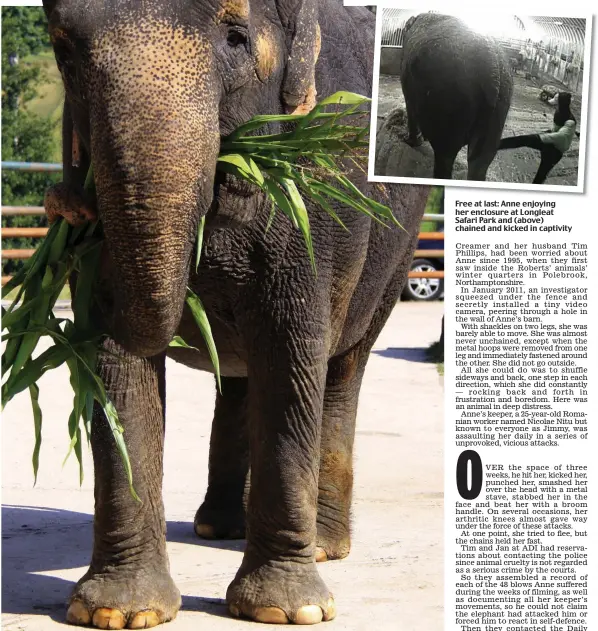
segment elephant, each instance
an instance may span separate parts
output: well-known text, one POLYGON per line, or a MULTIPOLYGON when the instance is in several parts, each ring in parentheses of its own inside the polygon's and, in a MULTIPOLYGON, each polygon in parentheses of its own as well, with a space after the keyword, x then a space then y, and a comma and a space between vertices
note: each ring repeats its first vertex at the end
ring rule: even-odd
MULTIPOLYGON (((337 0, 44 0, 51 40, 65 87, 63 128, 64 180, 57 194, 86 201, 84 217, 101 219, 104 239, 92 317, 95 325, 108 332, 98 362, 98 372, 122 422, 138 501, 130 494, 127 477, 102 408, 94 407, 91 438, 95 477, 94 539, 90 567, 74 588, 66 614, 68 623, 106 628, 147 628, 175 618, 182 600, 169 572, 162 481, 167 356, 192 368, 214 373, 208 350, 185 300, 187 285, 201 298, 207 313, 220 360, 221 388, 217 393, 210 446, 208 490, 194 521, 197 535, 211 537, 247 537, 243 561, 226 594, 230 614, 264 622, 316 623, 335 617, 334 597, 317 572, 316 561, 344 558, 350 550, 350 509, 353 479, 352 454, 358 396, 369 352, 397 300, 407 276, 429 190, 426 186, 371 187, 359 169, 350 176, 361 190, 390 206, 403 229, 385 227, 343 205, 332 203, 345 228, 307 199, 317 270, 312 269, 301 232, 280 212, 269 226, 271 203, 257 188, 215 169, 221 140, 256 114, 304 113, 312 109, 317 99, 343 89, 369 95, 372 81, 374 16, 364 8, 346 7, 337 0), (90 163, 95 177, 95 195, 86 200, 83 185, 90 163), (195 266, 198 224, 205 220, 200 264, 195 266), (168 346, 174 335, 180 335, 192 349, 168 346)), ((281 130, 271 123, 268 134, 281 130)))
POLYGON ((404 26, 404 44, 400 76, 408 117, 408 145, 417 146, 426 138, 434 150, 434 178, 451 179, 456 156, 464 146, 468 147, 468 180, 485 180, 488 169, 495 156, 512 98, 513 82, 508 61, 499 44, 492 38, 477 33, 456 17, 431 13, 424 13, 410 18, 404 26))

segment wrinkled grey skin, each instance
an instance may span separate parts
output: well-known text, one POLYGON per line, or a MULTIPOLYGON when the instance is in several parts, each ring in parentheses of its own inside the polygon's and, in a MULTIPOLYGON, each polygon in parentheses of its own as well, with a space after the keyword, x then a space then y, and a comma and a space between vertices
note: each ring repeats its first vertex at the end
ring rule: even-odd
POLYGON ((429 13, 425 13, 409 19, 405 25, 401 77, 402 88, 407 108, 409 131, 407 142, 414 147, 427 138, 434 150, 434 178, 451 179, 455 159, 462 147, 468 146, 468 180, 485 180, 488 168, 496 154, 512 97, 512 79, 507 59, 498 43, 491 38, 474 32, 456 17, 429 13))
MULTIPOLYGON (((363 8, 344 8, 339 1, 289 0, 224 1, 98 0, 83 5, 72 0, 45 1, 52 37, 67 93, 64 132, 66 180, 73 188, 82 184, 91 156, 96 179, 98 210, 106 236, 97 320, 112 333, 99 371, 122 421, 140 505, 129 496, 125 473, 103 414, 96 408, 92 435, 95 475, 94 547, 90 568, 74 589, 68 616, 69 622, 134 627, 173 619, 181 601, 169 573, 161 492, 165 398, 165 348, 176 333, 200 351, 168 349, 169 357, 201 370, 213 370, 201 336, 183 301, 188 282, 205 304, 217 345, 222 375, 222 394, 218 394, 211 442, 209 488, 195 521, 198 533, 209 536, 248 536, 244 560, 226 595, 231 612, 262 620, 318 621, 335 615, 330 592, 318 574, 314 557, 340 558, 348 554, 354 425, 359 389, 369 352, 404 285, 428 191, 426 187, 398 187, 368 192, 391 205, 406 230, 385 229, 351 210, 335 207, 349 229, 344 231, 316 206, 309 209, 318 273, 313 275, 301 235, 280 212, 266 233, 270 205, 252 187, 215 173, 219 139, 255 114, 278 113, 312 102, 314 78, 319 98, 340 89, 370 94, 374 17, 363 8), (204 247, 198 273, 191 264, 199 217, 206 216, 204 247), (72 123, 83 141, 82 165, 70 168, 72 123), (245 518, 243 498, 249 467, 252 475, 245 518)), ((352 176, 367 191, 364 177, 358 172, 352 176)))

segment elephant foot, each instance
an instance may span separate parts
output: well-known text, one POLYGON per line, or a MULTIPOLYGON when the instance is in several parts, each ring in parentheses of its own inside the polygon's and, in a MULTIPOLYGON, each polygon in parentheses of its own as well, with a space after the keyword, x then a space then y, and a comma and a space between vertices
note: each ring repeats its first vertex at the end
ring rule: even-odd
POLYGON ((111 571, 87 575, 79 581, 70 599, 66 617, 68 623, 81 626, 91 626, 103 629, 146 629, 174 619, 181 605, 180 593, 165 568, 153 574, 146 570, 138 574, 130 573, 120 578, 111 568, 111 571))
POLYGON ((318 534, 316 544, 316 551, 315 558, 316 562, 323 562, 333 560, 339 560, 347 557, 350 551, 350 537, 346 535, 340 538, 334 540, 328 537, 318 534))
POLYGON ((194 521, 194 528, 196 533, 200 538, 209 539, 245 539, 245 514, 243 510, 233 512, 212 508, 204 502, 197 511, 194 521))
POLYGON ((277 624, 293 623, 298 624, 315 624, 333 619, 336 614, 334 598, 320 577, 314 564, 293 563, 294 567, 290 567, 290 562, 269 562, 261 565, 244 561, 235 578, 228 588, 226 598, 230 613, 237 618, 243 616, 258 622, 277 624))
POLYGON ((351 548, 350 519, 350 502, 337 497, 325 497, 321 489, 318 504, 316 546, 315 562, 322 562, 342 559, 348 556, 351 548))
POLYGON ((350 549, 350 543, 348 542, 336 545, 318 540, 315 557, 316 563, 343 559, 348 556, 350 549))

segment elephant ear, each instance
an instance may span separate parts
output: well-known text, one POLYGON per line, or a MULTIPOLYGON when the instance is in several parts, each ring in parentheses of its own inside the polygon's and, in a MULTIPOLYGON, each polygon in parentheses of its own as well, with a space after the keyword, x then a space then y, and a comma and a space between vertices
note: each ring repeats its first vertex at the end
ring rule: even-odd
POLYGON ((282 24, 286 32, 287 46, 289 53, 282 88, 282 98, 287 112, 299 114, 309 112, 316 105, 315 67, 320 50, 321 41, 320 28, 318 22, 318 0, 277 0, 277 9, 282 24))

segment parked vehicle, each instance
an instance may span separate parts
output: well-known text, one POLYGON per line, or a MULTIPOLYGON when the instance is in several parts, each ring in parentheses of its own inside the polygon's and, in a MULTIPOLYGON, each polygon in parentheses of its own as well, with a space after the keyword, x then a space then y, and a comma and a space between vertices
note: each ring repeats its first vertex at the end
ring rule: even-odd
MULTIPOLYGON (((403 300, 410 300, 429 301, 441 298, 444 294, 444 280, 432 278, 409 278, 403 291, 402 296, 403 300)), ((427 258, 417 257, 412 261, 411 271, 420 271, 424 272, 444 270, 444 258, 427 258)), ((417 250, 444 250, 444 240, 425 240, 419 239, 417 250)))

